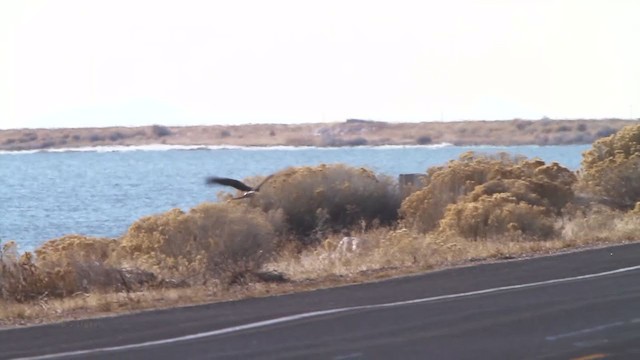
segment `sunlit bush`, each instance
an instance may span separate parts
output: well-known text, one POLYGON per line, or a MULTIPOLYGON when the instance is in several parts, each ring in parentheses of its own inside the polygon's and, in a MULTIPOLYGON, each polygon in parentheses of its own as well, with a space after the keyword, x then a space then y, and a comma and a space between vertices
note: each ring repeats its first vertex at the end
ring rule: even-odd
POLYGON ((405 225, 421 232, 426 232, 437 229, 441 225, 443 230, 455 232, 465 237, 476 239, 511 231, 534 237, 546 237, 552 233, 551 218, 559 214, 561 210, 573 197, 572 185, 576 180, 575 175, 569 170, 555 163, 547 165, 542 161, 504 154, 488 155, 478 155, 470 152, 461 155, 459 159, 450 162, 445 166, 428 169, 426 186, 405 199, 400 210, 405 225))
POLYGON ((87 263, 91 262, 104 263, 110 258, 111 254, 115 249, 118 242, 114 239, 89 237, 80 235, 67 235, 61 238, 48 241, 35 250, 39 265, 44 266, 51 264, 55 265, 63 263, 87 263))
POLYGON ((267 213, 278 211, 283 215, 286 223, 285 231, 293 235, 302 242, 320 239, 319 233, 329 233, 350 228, 358 224, 389 224, 397 219, 397 212, 400 202, 400 198, 396 183, 389 177, 377 175, 368 169, 351 167, 338 164, 309 167, 290 168, 278 173, 264 185, 259 195, 250 200, 250 205, 261 209, 267 213))
POLYGON ((582 168, 580 180, 580 190, 602 198, 602 202, 609 204, 616 208, 624 210, 632 209, 640 199, 640 125, 631 125, 623 128, 613 135, 597 140, 589 150, 583 153, 582 168))
POLYGON ((37 267, 50 276, 54 274, 67 286, 63 295, 68 295, 73 292, 100 289, 121 289, 123 285, 118 269, 110 263, 111 256, 117 246, 117 241, 113 239, 88 237, 80 235, 68 235, 61 238, 48 241, 35 250, 37 267))
POLYGON ((492 179, 501 177, 501 172, 504 168, 502 164, 514 164, 517 160, 506 154, 491 157, 485 156, 479 156, 469 151, 461 156, 458 160, 450 161, 447 165, 428 169, 424 188, 412 194, 403 201, 400 212, 404 222, 410 227, 425 232, 436 228, 448 205, 456 202, 458 198, 472 191, 477 185, 482 184, 492 179))
POLYGON ((62 238, 48 241, 35 251, 36 256, 29 252, 19 255, 15 243, 9 242, 3 246, 1 257, 2 267, 2 273, 0 277, 3 298, 19 301, 31 300, 35 298, 62 297, 71 295, 77 292, 84 292, 92 290, 117 290, 122 289, 123 285, 119 270, 106 263, 115 247, 116 240, 86 237, 78 235, 69 235, 62 238))
POLYGON ((543 206, 529 204, 508 193, 497 193, 490 195, 484 195, 473 201, 466 199, 448 207, 441 223, 441 229, 446 232, 451 232, 464 238, 473 240, 497 238, 509 235, 513 238, 528 237, 543 239, 549 238, 555 232, 553 218, 543 206))
POLYGON ((135 265, 167 278, 174 278, 189 282, 203 281, 212 276, 229 280, 229 277, 240 276, 245 272, 257 270, 268 257, 273 249, 275 241, 275 233, 265 214, 259 210, 249 208, 240 204, 219 204, 205 203, 191 209, 188 213, 175 209, 162 214, 142 218, 133 224, 121 240, 121 250, 135 265))

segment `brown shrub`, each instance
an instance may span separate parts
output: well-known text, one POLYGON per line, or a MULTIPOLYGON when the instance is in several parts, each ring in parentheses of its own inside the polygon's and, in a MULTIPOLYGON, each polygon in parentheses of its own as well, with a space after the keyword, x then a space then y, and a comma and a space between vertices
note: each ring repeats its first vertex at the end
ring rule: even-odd
POLYGON ((90 137, 88 138, 90 142, 94 142, 105 141, 106 139, 106 137, 104 135, 96 133, 94 133, 88 136, 90 137))
POLYGON ((632 209, 640 199, 640 125, 631 125, 625 127, 618 132, 614 134, 596 141, 590 150, 583 153, 581 174, 579 186, 580 190, 598 197, 604 197, 607 203, 616 208, 624 210, 632 209))
POLYGON ((549 218, 559 214, 561 210, 573 197, 572 185, 576 180, 575 175, 569 170, 555 163, 548 165, 539 160, 529 160, 525 158, 502 153, 494 155, 478 155, 467 152, 445 166, 428 169, 426 186, 405 199, 400 210, 404 225, 419 231, 426 232, 436 229, 443 220, 442 229, 472 238, 485 237, 504 231, 519 231, 528 236, 543 237, 551 234, 547 225, 548 219, 532 219, 528 225, 527 220, 530 216, 543 216, 549 218))
POLYGON ((430 135, 423 135, 421 136, 420 136, 416 139, 416 143, 420 145, 424 145, 431 144, 433 141, 430 135))
POLYGON ((127 136, 121 132, 119 131, 113 131, 108 135, 108 139, 113 142, 127 138, 127 136))
POLYGON ((298 240, 304 243, 322 238, 322 233, 329 233, 351 227, 363 221, 367 224, 375 223, 389 224, 396 220, 400 199, 397 185, 391 178, 378 175, 365 168, 357 168, 337 164, 312 167, 289 168, 278 173, 261 189, 260 194, 250 201, 250 205, 262 209, 265 213, 280 212, 286 223, 285 231, 297 236, 298 240))
MULTIPOLYGON (((25 281, 31 274, 31 255, 29 255, 28 263, 24 264, 18 253, 17 244, 12 241, 0 245, 0 298, 7 300, 24 301, 26 297, 22 295, 29 290, 25 281)), ((36 296, 41 294, 35 294, 36 296)))
POLYGON ((152 136, 157 137, 163 137, 171 135, 172 133, 171 129, 165 126, 159 125, 152 125, 150 129, 151 129, 151 132, 152 136))
POLYGON ((501 173, 504 169, 502 163, 512 164, 517 160, 504 153, 492 157, 479 155, 469 152, 461 155, 458 160, 450 161, 447 165, 428 169, 424 188, 412 194, 403 201, 400 210, 400 214, 407 226, 423 232, 429 231, 434 229, 443 215, 446 207, 450 204, 455 203, 459 197, 471 192, 476 186, 495 178, 502 177, 501 173))
POLYGON ((93 238, 76 235, 70 235, 57 239, 48 241, 35 251, 36 257, 30 251, 19 256, 15 245, 12 241, 4 245, 0 257, 2 264, 2 272, 0 276, 0 286, 2 290, 2 298, 15 300, 20 302, 38 298, 55 297, 63 297, 79 292, 89 291, 93 289, 110 290, 120 289, 123 281, 119 274, 119 270, 107 264, 110 255, 116 244, 116 240, 93 238))
POLYGON ((135 265, 167 278, 194 281, 204 281, 211 276, 228 280, 247 272, 257 270, 268 257, 273 249, 276 237, 274 231, 265 214, 258 210, 249 208, 241 204, 219 204, 205 203, 191 209, 188 213, 175 209, 162 214, 142 218, 132 225, 122 239, 121 246, 122 255, 135 265))
POLYGON ((36 258, 36 263, 39 269, 49 274, 65 269, 66 277, 64 281, 68 286, 61 296, 80 291, 101 290, 120 290, 128 286, 121 277, 120 269, 112 255, 117 250, 118 242, 114 239, 88 237, 80 235, 67 235, 61 238, 48 241, 35 250, 36 258))
POLYGON ((50 264, 54 264, 80 262, 93 262, 106 263, 117 246, 117 240, 105 238, 96 238, 79 235, 67 235, 61 238, 51 240, 46 242, 37 249, 35 251, 39 265, 44 267, 50 264))
POLYGON ((483 195, 473 201, 464 200, 449 206, 441 222, 440 229, 460 236, 464 238, 473 240, 499 238, 507 234, 517 238, 526 237, 545 239, 555 235, 554 222, 546 207, 536 205, 532 205, 524 201, 519 201, 516 196, 512 196, 508 193, 496 193, 491 195, 483 195))

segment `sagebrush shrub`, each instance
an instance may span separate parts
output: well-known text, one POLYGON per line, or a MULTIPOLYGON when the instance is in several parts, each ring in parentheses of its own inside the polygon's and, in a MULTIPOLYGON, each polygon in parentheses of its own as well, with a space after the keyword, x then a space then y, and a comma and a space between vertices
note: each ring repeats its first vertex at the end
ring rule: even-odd
POLYGON ((62 238, 48 241, 35 251, 36 257, 30 251, 18 256, 16 243, 10 242, 3 246, 0 256, 2 267, 0 275, 0 284, 2 298, 20 302, 40 298, 69 296, 75 293, 98 289, 103 290, 113 290, 122 286, 122 281, 116 269, 105 263, 115 243, 114 240, 85 237, 78 235, 69 235, 62 238))
POLYGON ((478 185, 501 176, 497 171, 503 170, 502 163, 512 164, 516 160, 505 154, 491 157, 485 156, 478 156, 470 151, 443 166, 428 168, 424 188, 408 196, 402 203, 400 210, 400 214, 407 226, 423 232, 427 232, 436 228, 448 205, 456 202, 458 198, 470 192, 478 185))
POLYGON ((116 259, 112 259, 112 254, 116 251, 118 242, 114 239, 90 237, 81 235, 68 235, 48 241, 35 250, 35 263, 38 269, 49 274, 65 274, 66 278, 62 281, 69 286, 65 293, 81 291, 87 291, 91 289, 119 289, 122 285, 122 280, 114 263, 116 259))
POLYGON ((188 213, 175 209, 162 214, 145 217, 133 223, 121 240, 120 249, 135 265, 165 277, 178 278, 185 280, 202 280, 210 276, 219 277, 233 276, 237 273, 256 270, 267 260, 274 247, 276 237, 272 226, 263 212, 237 203, 225 203, 219 204, 205 203, 191 209, 188 213))
POLYGON ((440 229, 446 232, 450 232, 467 239, 476 240, 496 238, 506 235, 510 235, 514 237, 526 237, 540 239, 546 239, 555 234, 554 221, 545 206, 533 205, 507 193, 495 193, 490 195, 483 195, 472 201, 461 201, 448 207, 442 220, 440 229))
POLYGON ((395 221, 400 203, 400 197, 396 182, 389 177, 377 175, 368 169, 351 167, 341 164, 306 167, 289 168, 278 173, 264 185, 259 194, 250 200, 249 204, 262 210, 267 213, 277 211, 281 213, 286 225, 285 231, 291 233, 299 240, 304 242, 314 238, 314 234, 325 232, 332 232, 355 226, 363 221, 367 223, 389 224, 395 221))
POLYGON ((35 251, 39 265, 44 266, 51 264, 71 263, 76 262, 96 262, 103 263, 107 261, 117 246, 117 240, 114 239, 89 237, 81 235, 67 235, 60 238, 47 241, 38 248, 35 251))
POLYGON ((599 197, 604 197, 605 202, 618 209, 627 210, 633 209, 636 204, 640 199, 640 125, 630 125, 623 128, 616 133, 594 142, 592 148, 583 153, 579 190, 599 197))
POLYGON ((573 197, 572 185, 576 182, 576 176, 569 170, 555 163, 548 165, 539 160, 530 160, 523 157, 505 154, 481 155, 468 152, 444 166, 428 169, 426 186, 405 199, 400 210, 405 225, 421 232, 436 230, 440 225, 445 230, 455 232, 474 239, 498 233, 502 230, 519 231, 524 234, 536 237, 543 237, 551 234, 546 220, 531 220, 531 222, 540 222, 541 229, 525 224, 527 213, 531 216, 543 216, 548 218, 560 214, 561 210, 573 197), (504 211, 493 208, 504 206, 504 211), (473 214, 479 218, 467 218, 473 214))

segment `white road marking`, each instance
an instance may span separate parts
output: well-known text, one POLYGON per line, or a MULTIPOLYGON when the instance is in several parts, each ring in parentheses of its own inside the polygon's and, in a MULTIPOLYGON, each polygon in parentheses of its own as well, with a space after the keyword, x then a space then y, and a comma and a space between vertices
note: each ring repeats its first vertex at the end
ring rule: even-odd
POLYGON ((582 341, 580 341, 572 343, 575 347, 583 348, 587 348, 591 347, 604 345, 609 343, 608 339, 599 338, 597 339, 582 341))
POLYGON ((173 343, 232 333, 274 325, 309 318, 351 311, 384 308, 453 299, 499 292, 567 282, 600 277, 632 271, 640 269, 640 265, 598 273, 530 283, 506 286, 461 293, 388 303, 347 307, 316 311, 298 314, 262 321, 215 330, 166 339, 150 341, 126 345, 80 350, 20 358, 16 360, 27 360, 50 359, 116 351, 128 350, 173 343))
POLYGON ((547 336, 545 339, 549 341, 553 341, 564 338, 578 336, 591 333, 597 332, 602 330, 625 325, 628 322, 624 321, 620 321, 616 322, 583 329, 552 336, 547 336))
POLYGON ((333 360, 342 360, 355 359, 359 359, 363 357, 363 353, 361 352, 355 352, 357 353, 353 353, 342 355, 338 355, 333 357, 333 360))

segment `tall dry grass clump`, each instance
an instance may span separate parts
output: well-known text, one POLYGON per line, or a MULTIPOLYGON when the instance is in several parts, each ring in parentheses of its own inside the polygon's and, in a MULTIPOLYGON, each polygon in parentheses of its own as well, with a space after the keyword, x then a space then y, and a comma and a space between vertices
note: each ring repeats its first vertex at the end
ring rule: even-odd
POLYGON ((625 210, 633 209, 640 200, 640 124, 627 126, 607 137, 597 140, 589 150, 583 153, 582 166, 580 180, 580 190, 618 209, 625 210))
POLYGON ((32 278, 34 275, 34 270, 32 254, 22 256, 19 254, 17 245, 13 240, 0 245, 0 299, 5 300, 11 300, 20 302, 32 299, 42 295, 43 291, 35 286, 41 282, 32 278))
POLYGON ((195 207, 186 213, 177 208, 162 214, 142 218, 133 224, 121 240, 119 251, 125 262, 152 272, 160 277, 194 284, 204 282, 212 278, 233 281, 247 273, 259 269, 273 251, 276 240, 274 229, 263 212, 240 204, 223 204, 205 203, 195 207))
POLYGON ((601 205, 593 205, 580 212, 573 213, 568 221, 566 221, 563 227, 561 237, 564 241, 571 242, 611 243, 627 241, 637 241, 640 233, 640 212, 633 210, 628 212, 617 210, 601 205))
POLYGON ((302 242, 313 242, 332 232, 348 229, 359 224, 392 224, 397 218, 397 213, 400 203, 400 197, 396 182, 389 177, 377 175, 365 168, 355 168, 340 164, 290 168, 278 173, 261 189, 260 194, 250 201, 250 205, 258 208, 267 213, 279 212, 284 219, 286 227, 282 230, 302 242))
POLYGON ((405 225, 419 232, 438 230, 475 240, 508 234, 538 238, 547 238, 554 235, 554 219, 560 214, 562 209, 573 197, 572 185, 577 181, 575 175, 569 170, 555 163, 547 165, 542 161, 504 154, 488 155, 479 155, 467 152, 445 166, 429 169, 427 183, 423 189, 409 196, 403 203, 400 211, 405 225))

